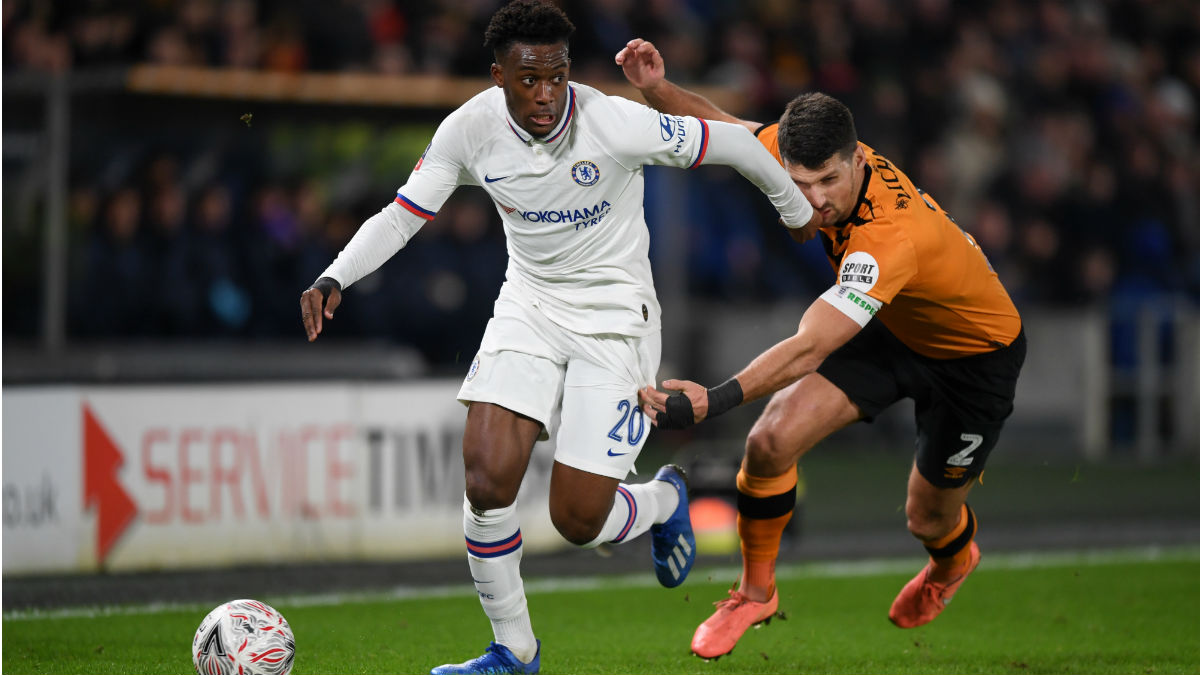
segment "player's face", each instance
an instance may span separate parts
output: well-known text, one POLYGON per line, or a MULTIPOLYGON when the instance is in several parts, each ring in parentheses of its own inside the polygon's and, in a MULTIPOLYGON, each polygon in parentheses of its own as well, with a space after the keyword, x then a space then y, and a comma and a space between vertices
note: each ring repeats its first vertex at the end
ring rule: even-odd
POLYGON ((821 226, 828 226, 845 220, 851 216, 856 205, 864 176, 865 154, 860 146, 848 158, 836 154, 817 169, 809 169, 799 164, 786 163, 786 167, 793 180, 808 200, 819 217, 821 226))
POLYGON ((549 45, 531 45, 519 43, 512 45, 498 62, 491 65, 491 74, 494 82, 504 90, 506 104, 511 115, 525 131, 536 137, 542 137, 551 132, 564 115, 569 93, 568 83, 569 63, 567 43, 563 42, 549 45))

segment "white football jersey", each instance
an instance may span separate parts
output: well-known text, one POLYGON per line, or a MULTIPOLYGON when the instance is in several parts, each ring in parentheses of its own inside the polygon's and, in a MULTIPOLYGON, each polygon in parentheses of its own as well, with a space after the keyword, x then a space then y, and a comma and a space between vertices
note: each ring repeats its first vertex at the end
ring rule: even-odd
POLYGON ((644 164, 694 168, 707 157, 733 166, 753 181, 773 200, 790 227, 804 226, 812 210, 784 170, 744 127, 690 117, 662 114, 646 106, 571 82, 565 114, 553 131, 542 138, 532 137, 510 117, 502 88, 490 88, 469 100, 444 120, 407 181, 397 192, 395 203, 367 222, 324 274, 347 286, 375 268, 406 243, 422 222, 432 219, 458 185, 480 185, 491 197, 503 222, 509 259, 506 287, 539 309, 554 322, 575 333, 643 336, 660 330, 660 314, 648 258, 649 236, 643 213, 644 164), (710 149, 710 135, 723 139, 710 149))
POLYGON ((444 120, 407 183, 397 191, 397 203, 420 216, 431 219, 458 184, 480 185, 491 197, 503 221, 509 258, 506 280, 555 322, 577 333, 644 335, 661 328, 648 255, 649 237, 643 213, 644 182, 642 165, 658 164, 689 168, 702 160, 708 135, 703 120, 662 115, 652 109, 621 98, 609 97, 590 87, 572 83, 565 112, 557 127, 543 138, 532 137, 509 116, 502 88, 490 88, 470 100, 444 120))

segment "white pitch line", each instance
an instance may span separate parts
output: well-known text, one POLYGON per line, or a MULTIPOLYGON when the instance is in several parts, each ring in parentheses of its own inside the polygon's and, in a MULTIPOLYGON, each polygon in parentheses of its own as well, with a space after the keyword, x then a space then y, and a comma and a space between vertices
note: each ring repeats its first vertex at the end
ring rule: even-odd
MULTIPOLYGON (((1009 570, 1074 566, 1095 566, 1144 562, 1200 562, 1200 546, 1170 547, 1151 546, 1111 550, 999 553, 987 554, 985 570, 1009 570)), ((471 584, 452 584, 417 588, 404 586, 385 591, 309 594, 273 597, 267 603, 277 607, 319 606, 469 596, 475 591, 471 584)), ((797 563, 777 567, 777 578, 786 579, 865 577, 908 573, 920 567, 924 560, 911 557, 852 561, 797 563)), ((211 608, 208 604, 157 602, 143 605, 14 610, 2 613, 4 621, 25 621, 70 618, 96 618, 114 616, 156 614, 181 611, 207 612, 211 608)), ((539 578, 524 583, 527 594, 548 594, 572 591, 607 590, 626 588, 657 587, 659 582, 649 572, 623 575, 539 578)), ((733 581, 741 572, 740 566, 696 569, 714 582, 733 581)))

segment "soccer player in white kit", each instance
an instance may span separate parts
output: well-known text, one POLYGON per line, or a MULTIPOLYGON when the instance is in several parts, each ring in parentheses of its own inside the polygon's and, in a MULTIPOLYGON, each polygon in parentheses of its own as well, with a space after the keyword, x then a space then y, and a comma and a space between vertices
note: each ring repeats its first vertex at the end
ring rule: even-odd
POLYGON ((496 54, 490 72, 496 86, 472 98, 444 120, 394 202, 367 220, 331 265, 301 297, 302 317, 309 341, 315 340, 341 301, 341 290, 376 269, 406 244, 459 185, 480 185, 494 200, 506 234, 509 263, 494 311, 458 396, 468 408, 463 447, 466 483, 464 526, 469 565, 483 609, 493 625, 494 640, 481 657, 432 669, 432 673, 535 673, 540 668, 540 644, 532 629, 519 570, 522 548, 515 500, 536 440, 555 437, 556 445, 549 495, 552 523, 569 542, 586 547, 625 542, 651 529, 653 561, 659 581, 670 588, 683 582, 695 558, 685 479, 678 467, 666 465, 646 484, 623 484, 651 429, 638 405, 637 390, 654 382, 660 360, 660 316, 648 256, 649 236, 643 213, 644 164, 689 168, 704 164, 730 164, 767 194, 796 238, 807 238, 812 208, 783 169, 744 126, 669 115, 569 80, 568 38, 575 28, 559 8, 534 0, 518 0, 501 8, 491 19, 484 41, 496 54))

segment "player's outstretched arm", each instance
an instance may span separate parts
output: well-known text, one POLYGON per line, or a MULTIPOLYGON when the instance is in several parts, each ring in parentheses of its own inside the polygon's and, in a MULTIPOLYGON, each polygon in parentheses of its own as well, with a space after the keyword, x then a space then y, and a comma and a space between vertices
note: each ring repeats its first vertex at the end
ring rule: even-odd
POLYGON ((615 57, 615 63, 621 67, 628 81, 641 92, 648 104, 659 111, 674 115, 684 115, 742 125, 753 132, 763 125, 758 123, 740 119, 723 111, 707 98, 678 86, 665 78, 665 63, 660 53, 652 43, 640 38, 633 38, 615 57))
POLYGON ((722 413, 743 403, 759 399, 780 390, 814 371, 827 356, 854 336, 863 326, 824 300, 818 298, 805 313, 796 334, 776 344, 758 356, 733 378, 711 389, 687 380, 667 380, 663 382, 664 392, 648 386, 639 391, 645 412, 656 426, 667 429, 684 428, 722 413))
MULTIPOLYGON (((814 211, 808 201, 787 172, 770 152, 745 128, 734 124, 713 121, 708 123, 709 139, 708 147, 700 163, 705 165, 718 164, 732 167, 755 185, 768 197, 779 213, 785 226, 789 228, 805 228, 812 219, 814 211)), ((815 227, 807 229, 814 231, 815 227)))

